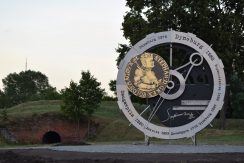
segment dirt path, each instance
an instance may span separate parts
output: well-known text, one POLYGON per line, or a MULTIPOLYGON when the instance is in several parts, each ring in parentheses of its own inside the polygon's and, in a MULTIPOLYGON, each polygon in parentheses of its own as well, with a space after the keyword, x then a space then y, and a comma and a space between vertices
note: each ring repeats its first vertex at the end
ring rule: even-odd
POLYGON ((177 162, 185 162, 189 163, 194 162, 218 162, 225 163, 229 162, 242 163, 244 162, 244 153, 227 153, 195 154, 155 154, 157 153, 151 154, 136 154, 122 153, 118 154, 114 153, 92 153, 76 152, 56 151, 48 149, 14 149, 10 150, 0 150, 0 163, 79 163, 93 163, 97 162, 104 163, 146 163, 151 163, 170 162, 168 163, 177 162))

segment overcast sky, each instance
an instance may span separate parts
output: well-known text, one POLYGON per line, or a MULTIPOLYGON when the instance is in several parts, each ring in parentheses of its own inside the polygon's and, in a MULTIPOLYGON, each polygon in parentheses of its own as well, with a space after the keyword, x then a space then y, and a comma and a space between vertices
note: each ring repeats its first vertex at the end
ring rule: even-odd
MULTIPOLYGON (((5 78, 9 73, 18 72, 25 70, 25 63, 26 57, 28 62, 28 69, 36 71, 40 71, 48 76, 50 84, 59 90, 69 85, 71 79, 78 83, 82 70, 88 70, 102 83, 102 87, 109 93, 108 83, 111 79, 115 79, 117 74, 116 62, 115 61, 118 55, 115 51, 119 43, 126 43, 121 30, 121 24, 126 11, 125 0, 0 0, 0 79, 5 78)), ((0 80, 0 86, 2 89, 2 83, 0 80)))

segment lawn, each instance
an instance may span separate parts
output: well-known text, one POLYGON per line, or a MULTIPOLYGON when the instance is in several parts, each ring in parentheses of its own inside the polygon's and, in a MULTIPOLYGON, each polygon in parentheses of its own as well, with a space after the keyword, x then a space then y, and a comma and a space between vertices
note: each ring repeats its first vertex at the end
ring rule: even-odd
POLYGON ((45 101, 47 100, 42 100, 40 101, 33 101, 17 105, 7 109, 7 113, 9 117, 9 118, 31 116, 35 114, 40 114, 56 112, 60 112, 60 107, 61 101, 57 100, 45 101))

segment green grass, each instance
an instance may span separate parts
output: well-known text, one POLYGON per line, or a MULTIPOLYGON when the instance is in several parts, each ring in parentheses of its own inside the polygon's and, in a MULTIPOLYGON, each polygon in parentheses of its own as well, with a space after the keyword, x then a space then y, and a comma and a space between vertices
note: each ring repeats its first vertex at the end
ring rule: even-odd
POLYGON ((240 145, 244 145, 244 130, 238 130, 234 128, 232 130, 228 129, 230 130, 211 129, 205 129, 201 131, 198 135, 198 140, 204 144, 229 144, 240 145))
MULTIPOLYGON (((8 116, 13 117, 17 117, 15 116, 21 117, 30 116, 34 114, 54 113, 58 113, 62 112, 60 110, 61 101, 59 100, 43 100, 39 101, 34 101, 28 102, 21 104, 17 105, 7 109, 7 112, 8 116)), ((100 106, 96 111, 94 114, 94 116, 102 118, 109 118, 113 119, 120 118, 124 116, 122 112, 119 111, 118 107, 116 102, 112 101, 103 101, 100 106)))
POLYGON ((96 111, 94 114, 95 117, 105 118, 112 119, 120 119, 124 117, 123 113, 121 112, 123 111, 120 111, 118 106, 116 102, 114 101, 103 101, 100 106, 96 111))
MULTIPOLYGON (((115 101, 103 101, 100 106, 93 115, 92 120, 98 122, 99 126, 95 137, 88 140, 94 143, 100 143, 104 142, 109 143, 129 143, 136 142, 143 143, 144 139, 144 134, 131 125, 129 127, 129 121, 127 120, 115 101)), ((226 124, 226 130, 220 130, 220 121, 217 119, 212 122, 214 128, 208 127, 197 134, 197 142, 200 144, 225 144, 244 145, 244 119, 227 119, 226 124)), ((30 117, 34 115, 40 115, 46 113, 57 113, 61 114, 60 107, 61 101, 37 101, 29 102, 12 107, 7 109, 8 115, 10 119, 17 119, 20 117, 30 117)), ((166 144, 192 144, 191 138, 187 138, 176 140, 163 140, 152 138, 152 142, 166 144)), ((5 146, 6 144, 0 136, 0 146, 5 146)))
POLYGON ((31 116, 37 114, 51 113, 56 112, 60 112, 60 107, 61 101, 57 100, 45 101, 47 100, 42 100, 40 101, 33 101, 17 105, 13 107, 7 109, 7 113, 9 117, 9 118, 22 117, 31 116))
POLYGON ((143 140, 143 134, 138 130, 133 127, 134 126, 129 127, 128 125, 129 125, 128 121, 127 121, 119 119, 118 120, 114 120, 107 123, 106 124, 99 132, 98 130, 98 134, 95 140, 94 141, 99 142, 120 141, 132 141, 143 140))
MULTIPOLYGON (((232 129, 239 130, 243 130, 244 132, 244 119, 227 119, 226 121, 226 125, 225 129, 228 130, 234 130, 232 129)), ((221 124, 220 126, 220 119, 215 119, 212 124, 213 124, 214 128, 220 128, 221 124)))

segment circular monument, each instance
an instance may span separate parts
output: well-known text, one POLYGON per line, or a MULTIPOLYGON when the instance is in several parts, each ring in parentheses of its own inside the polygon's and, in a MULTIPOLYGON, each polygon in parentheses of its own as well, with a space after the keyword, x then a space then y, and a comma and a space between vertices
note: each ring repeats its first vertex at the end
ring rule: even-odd
POLYGON ((176 139, 186 137, 191 137, 204 128, 212 121, 222 107, 225 93, 225 77, 223 69, 223 64, 211 47, 191 33, 186 33, 174 31, 166 31, 168 32, 152 33, 140 41, 131 48, 119 65, 119 69, 116 86, 119 107, 123 112, 129 121, 138 129, 148 136, 165 139, 176 139), (136 99, 134 102, 132 99, 136 99))

